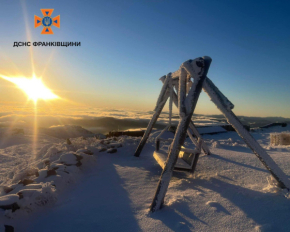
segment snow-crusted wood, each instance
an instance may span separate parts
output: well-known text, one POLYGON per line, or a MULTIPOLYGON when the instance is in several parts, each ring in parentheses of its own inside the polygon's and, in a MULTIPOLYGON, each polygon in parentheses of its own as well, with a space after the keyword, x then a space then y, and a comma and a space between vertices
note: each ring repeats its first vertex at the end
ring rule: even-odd
POLYGON ((179 97, 178 95, 180 120, 175 134, 174 139, 170 147, 169 154, 158 184, 154 198, 149 210, 153 212, 161 208, 165 197, 175 164, 176 164, 181 147, 185 140, 187 130, 202 88, 203 82, 206 77, 209 66, 212 59, 208 57, 203 58, 198 58, 194 60, 190 60, 183 63, 181 67, 181 71, 179 79, 179 97), (184 79, 186 78, 183 68, 185 68, 191 75, 195 80, 193 85, 187 97, 185 98, 186 91, 186 87, 184 79), (192 75, 191 72, 195 72, 192 75))
POLYGON ((193 122, 192 121, 189 125, 189 126, 193 133, 197 138, 201 140, 201 145, 202 149, 206 155, 210 155, 210 151, 208 147, 205 143, 198 131, 195 126, 193 122))
POLYGON ((203 142, 201 138, 199 138, 198 141, 198 145, 196 147, 194 154, 191 172, 193 173, 191 174, 193 174, 196 168, 197 164, 201 151, 202 142, 203 142))
POLYGON ((187 130, 187 134, 194 145, 197 146, 198 145, 197 141, 193 136, 190 130, 187 130))
POLYGON ((217 88, 211 80, 207 77, 204 82, 203 86, 203 90, 208 93, 208 92, 212 92, 214 91, 216 97, 223 105, 226 109, 231 110, 234 108, 234 104, 228 100, 228 98, 223 95, 221 91, 217 88))
POLYGON ((172 83, 172 78, 169 84, 170 89, 169 104, 169 128, 171 127, 172 117, 172 109, 173 101, 172 103, 173 99, 172 101, 173 91, 174 91, 172 83))
POLYGON ((195 155, 193 161, 192 167, 191 170, 192 175, 193 174, 196 168, 200 153, 199 153, 195 155))
POLYGON ((136 150, 134 155, 135 157, 139 157, 146 142, 152 130, 152 129, 156 122, 161 112, 164 107, 169 96, 169 89, 168 89, 170 81, 171 81, 171 73, 169 73, 166 78, 164 84, 162 88, 155 108, 155 112, 152 118, 149 123, 145 133, 144 134, 136 150))
POLYGON ((155 141, 156 147, 156 151, 160 150, 159 149, 160 143, 161 138, 160 138, 169 127, 171 125, 167 125, 156 138, 155 141))
POLYGON ((197 149, 191 149, 183 147, 181 147, 180 151, 183 151, 189 153, 197 153, 195 152, 199 150, 197 149))
POLYGON ((187 111, 185 103, 186 97, 186 73, 184 68, 181 68, 181 71, 179 79, 179 84, 178 101, 179 115, 180 117, 184 117, 186 115, 187 111))
MULTIPOLYGON (((164 169, 166 162, 166 161, 168 157, 168 153, 162 150, 158 151, 154 151, 153 156, 162 169, 164 169)), ((191 171, 192 167, 192 166, 186 163, 182 158, 178 158, 176 163, 174 167, 174 169, 186 171, 191 171)))
MULTIPOLYGON (((154 114, 147 127, 146 131, 143 136, 135 152, 134 156, 139 157, 142 151, 143 147, 144 147, 153 127, 155 124, 163 108, 166 103, 168 97, 171 96, 172 101, 171 103, 170 101, 170 107, 169 111, 172 112, 172 105, 171 107, 172 102, 173 102, 178 109, 178 99, 177 95, 174 90, 173 86, 175 85, 175 87, 179 87, 179 83, 174 84, 172 78, 173 73, 172 75, 170 72, 167 76, 163 76, 158 80, 161 80, 163 84, 160 94, 157 101, 154 114), (166 99, 164 103, 164 101, 165 97, 166 99), (168 78, 166 77, 171 76, 168 78)), ((191 120, 190 124, 190 128, 195 136, 197 138, 201 139, 202 143, 202 148, 205 154, 209 155, 210 151, 199 133, 196 128, 193 122, 191 120)), ((195 144, 198 142, 194 139, 192 142, 195 144)), ((180 71, 176 72, 179 76, 180 75, 180 71)), ((176 75, 175 78, 177 77, 176 75)))
POLYGON ((204 84, 203 85, 204 89, 210 98, 212 102, 214 102, 218 109, 223 113, 227 120, 233 127, 244 141, 251 149, 253 152, 272 175, 276 180, 281 188, 285 188, 290 190, 290 182, 288 178, 285 174, 275 162, 252 136, 244 127, 237 117, 231 110, 231 105, 224 99, 226 99, 212 82, 209 78, 205 78, 204 84))
MULTIPOLYGON (((157 100, 156 106, 154 110, 155 112, 159 106, 164 100, 164 96, 167 92, 168 94, 168 90, 170 86, 172 77, 171 78, 171 73, 169 73, 164 80, 165 80, 163 85, 161 91, 157 100)), ((165 76, 161 77, 164 78, 164 77, 165 76)))
MULTIPOLYGON (((189 125, 189 126, 196 138, 201 139, 202 146, 202 150, 203 150, 205 154, 209 155, 210 153, 210 151, 208 147, 205 143, 195 126, 193 122, 191 121, 189 125)), ((178 108, 178 99, 177 95, 174 90, 172 93, 172 100, 176 107, 178 108)), ((162 77, 160 79, 164 84, 165 79, 162 77)), ((180 86, 179 85, 178 82, 175 86, 176 88, 180 86)), ((197 143, 197 139, 194 143, 193 141, 194 144, 197 143)), ((180 75, 180 71, 178 71, 179 76, 180 75)), ((172 75, 173 77, 173 74, 172 75)))

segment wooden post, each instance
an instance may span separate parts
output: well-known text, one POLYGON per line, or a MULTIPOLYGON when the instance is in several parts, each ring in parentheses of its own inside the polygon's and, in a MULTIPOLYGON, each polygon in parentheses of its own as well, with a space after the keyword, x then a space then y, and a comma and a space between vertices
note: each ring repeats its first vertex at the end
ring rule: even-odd
POLYGON ((206 155, 210 155, 210 151, 209 149, 202 138, 197 129, 192 121, 191 121, 189 125, 189 127, 192 131, 195 136, 199 139, 201 139, 201 143, 202 149, 206 155))
MULTIPOLYGON (((201 139, 202 146, 202 150, 203 150, 205 154, 210 155, 210 151, 209 149, 202 138, 195 126, 193 122, 191 121, 189 125, 190 128, 195 136, 199 139, 201 139)), ((174 90, 172 94, 172 100, 176 107, 178 108, 178 99, 177 95, 174 90)))
POLYGON ((231 110, 230 106, 225 99, 225 98, 218 89, 209 78, 206 78, 204 82, 203 88, 217 107, 223 114, 227 120, 229 124, 231 124, 236 131, 239 135, 250 148, 266 168, 272 175, 276 180, 281 188, 286 188, 290 191, 290 182, 288 178, 285 174, 275 162, 252 136, 244 127, 237 117, 231 110))
POLYGON ((174 139, 170 147, 169 154, 158 184, 154 198, 150 207, 150 211, 153 212, 161 208, 165 197, 172 174, 175 165, 181 148, 181 146, 184 142, 186 137, 186 133, 199 97, 200 93, 202 89, 203 82, 207 74, 211 60, 208 56, 204 58, 199 58, 192 61, 188 61, 183 64, 180 70, 181 71, 179 79, 179 97, 178 95, 180 120, 175 134, 174 139), (185 96, 186 92, 186 73, 184 67, 190 75, 195 78, 193 85, 189 92, 187 97, 185 96))
POLYGON ((192 174, 194 174, 195 168, 196 168, 199 157, 200 154, 198 153, 199 154, 195 154, 193 164, 191 171, 192 174))
POLYGON ((169 86, 172 78, 171 77, 171 73, 169 73, 166 78, 162 88, 155 108, 155 112, 147 127, 146 131, 143 136, 136 150, 134 155, 135 157, 139 157, 142 150, 145 145, 148 138, 152 130, 152 129, 156 122, 161 112, 164 107, 169 96, 169 86))
POLYGON ((159 151, 160 145, 160 140, 156 140, 155 144, 156 142, 155 150, 158 151, 159 151))

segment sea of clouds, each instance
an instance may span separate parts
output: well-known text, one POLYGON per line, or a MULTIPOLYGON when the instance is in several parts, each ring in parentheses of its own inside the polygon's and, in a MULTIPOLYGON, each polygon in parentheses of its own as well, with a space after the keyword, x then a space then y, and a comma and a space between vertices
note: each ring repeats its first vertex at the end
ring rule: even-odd
MULTIPOLYGON (((95 133, 106 133, 115 130, 122 130, 146 128, 154 112, 152 111, 146 111, 123 109, 97 108, 91 107, 74 107, 66 108, 62 107, 56 108, 42 107, 38 107, 36 111, 34 107, 22 106, 5 105, 1 107, 0 116, 0 127, 19 128, 33 127, 34 126, 47 128, 62 125, 76 125, 81 126, 95 133)), ((274 122, 290 122, 290 118, 274 117, 255 117, 239 116, 239 118, 243 124, 253 127, 262 126, 274 122)), ((225 118, 221 115, 210 115, 194 114, 193 120, 197 126, 205 126, 227 124, 225 118)), ((168 121, 168 112, 165 111, 161 113, 155 127, 158 129, 162 128, 168 121)), ((173 124, 177 124, 178 120, 178 113, 174 111, 172 118, 173 124)))

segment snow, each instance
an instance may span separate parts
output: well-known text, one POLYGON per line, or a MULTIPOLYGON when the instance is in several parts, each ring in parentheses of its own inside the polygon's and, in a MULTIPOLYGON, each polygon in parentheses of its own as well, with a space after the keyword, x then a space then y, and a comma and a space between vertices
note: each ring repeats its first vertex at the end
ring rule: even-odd
POLYGON ((19 199, 19 196, 15 194, 11 194, 9 195, 0 197, 0 205, 3 206, 10 205, 14 203, 17 203, 19 199))
MULTIPOLYGON (((153 152, 155 148, 154 138, 158 135, 158 131, 151 134, 139 158, 133 156, 141 138, 124 136, 117 138, 99 140, 95 138, 77 138, 71 139, 72 145, 68 146, 65 140, 58 140, 46 135, 40 135, 37 157, 31 151, 31 144, 22 142, 31 140, 30 134, 20 135, 23 139, 18 139, 13 134, 8 142, 9 146, 5 146, 0 149, 1 158, 0 173, 2 187, 0 201, 7 205, 17 203, 20 208, 14 211, 10 209, 0 210, 0 231, 4 231, 3 225, 11 225, 18 231, 122 231, 289 231, 290 223, 290 206, 287 192, 278 188, 276 182, 257 158, 235 132, 230 132, 212 135, 206 134, 203 137, 212 154, 208 155, 201 155, 194 175, 175 171, 172 176, 162 209, 153 213, 149 213, 149 208, 162 170, 153 157, 153 152), (27 185, 19 184, 19 180, 31 179, 35 182, 27 185), (100 152, 101 148, 110 149, 117 149, 117 153, 100 152), (72 165, 77 157, 82 157, 80 166, 72 165), (14 188, 11 192, 5 193, 3 186, 14 188), (122 147, 110 148, 111 144, 122 144, 122 147), (55 170, 56 175, 48 175, 48 170, 55 170), (35 168, 40 176, 35 176, 35 168), (87 154, 90 150, 94 154, 87 154)), ((265 129, 250 133, 285 173, 288 178, 290 174, 289 146, 270 146, 270 133, 279 132, 289 132, 290 126, 265 129)), ((173 134, 170 132, 162 134, 164 138, 173 138, 173 134)), ((168 141, 161 141, 161 145, 169 145, 168 141)), ((186 143, 189 148, 191 143, 188 137, 186 143)))

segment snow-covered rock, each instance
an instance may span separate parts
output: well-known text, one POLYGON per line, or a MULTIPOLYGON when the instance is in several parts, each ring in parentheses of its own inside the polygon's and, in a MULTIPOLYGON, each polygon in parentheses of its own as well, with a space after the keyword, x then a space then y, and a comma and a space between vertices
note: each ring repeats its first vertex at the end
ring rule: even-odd
POLYGON ((107 153, 116 153, 117 151, 117 149, 113 148, 111 148, 107 150, 107 153))
POLYGON ((75 153, 71 152, 66 152, 68 153, 65 153, 61 155, 59 160, 60 162, 65 164, 66 165, 81 165, 80 161, 82 158, 82 157, 75 153))
POLYGON ((19 200, 19 196, 16 194, 11 194, 9 195, 8 195, 0 197, 0 208, 6 210, 12 210, 12 212, 17 211, 15 210, 19 209, 19 204, 18 206, 19 200))

